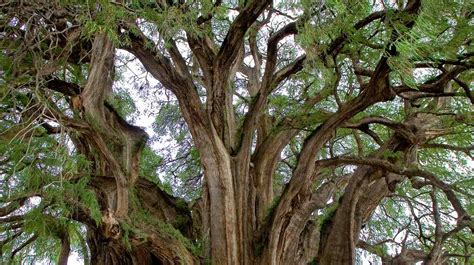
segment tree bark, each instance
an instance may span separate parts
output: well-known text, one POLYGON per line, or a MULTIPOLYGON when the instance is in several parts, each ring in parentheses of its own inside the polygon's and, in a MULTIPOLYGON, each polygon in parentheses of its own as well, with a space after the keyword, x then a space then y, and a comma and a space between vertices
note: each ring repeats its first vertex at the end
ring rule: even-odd
MULTIPOLYGON (((192 253, 186 244, 177 237, 174 229, 189 238, 195 237, 191 215, 184 202, 180 201, 161 190, 155 184, 140 177, 135 184, 137 200, 130 209, 130 213, 138 211, 146 211, 151 219, 160 221, 155 225, 145 224, 144 220, 136 219, 119 219, 110 211, 105 211, 99 227, 91 220, 77 219, 88 224, 87 241, 91 254, 91 264, 184 264, 199 264, 199 257, 192 253), (124 222, 131 226, 132 230, 124 230, 122 224, 124 222)), ((106 194, 113 193, 116 188, 114 179, 96 176, 93 187, 99 199, 106 194)), ((88 215, 77 215, 78 217, 88 215)))
MULTIPOLYGON (((430 116, 406 116, 404 122, 397 122, 381 117, 366 117, 355 123, 349 122, 374 104, 394 100, 396 89, 390 84, 388 58, 397 56, 396 45, 404 33, 389 23, 401 22, 409 29, 414 23, 412 17, 420 7, 420 0, 409 0, 404 10, 394 10, 386 20, 387 10, 376 11, 354 24, 353 29, 359 30, 378 19, 391 33, 383 53, 372 62, 375 69, 349 69, 346 75, 356 74, 360 84, 359 95, 348 91, 346 103, 337 97, 338 84, 330 84, 338 109, 333 112, 322 110, 316 122, 301 113, 312 111, 317 103, 327 98, 324 88, 312 97, 302 95, 302 107, 296 108, 298 116, 272 117, 268 102, 271 95, 281 82, 302 70, 307 55, 301 55, 285 65, 278 59, 283 40, 298 33, 304 18, 289 23, 274 32, 270 30, 266 49, 257 45, 262 41, 256 32, 248 32, 251 27, 263 22, 258 20, 272 1, 247 1, 235 11, 239 13, 230 25, 219 49, 210 37, 186 32, 187 45, 200 66, 194 66, 206 93, 202 95, 194 74, 189 71, 189 57, 182 55, 171 36, 162 51, 137 28, 125 21, 118 29, 127 39, 127 47, 121 47, 134 55, 151 75, 176 96, 182 116, 188 127, 204 172, 202 196, 192 207, 167 194, 155 184, 139 176, 139 160, 147 137, 143 129, 125 122, 110 103, 114 74, 115 45, 104 32, 96 33, 88 56, 89 72, 84 88, 49 76, 46 87, 67 96, 74 114, 60 116, 59 121, 72 128, 70 136, 78 152, 90 160, 92 169, 89 187, 93 189, 100 204, 101 216, 100 225, 92 219, 89 210, 79 206, 74 209, 73 218, 87 225, 87 240, 93 264, 307 264, 315 261, 319 264, 354 264, 356 247, 371 247, 358 241, 361 228, 382 201, 405 176, 422 175, 426 181, 422 185, 434 185, 444 193, 459 216, 459 221, 469 221, 469 217, 448 185, 429 174, 404 167, 412 164, 416 148, 427 142, 430 116), (345 157, 318 160, 340 128, 359 129, 373 137, 380 148, 367 157, 358 159, 345 157), (273 181, 284 151, 297 137, 306 137, 292 154, 298 153, 288 167, 290 181, 282 186, 283 191, 275 190, 273 181), (250 83, 247 89, 251 99, 240 96, 249 103, 240 120, 234 109, 233 81, 238 71, 246 74, 250 83), (385 143, 374 132, 370 134, 369 125, 376 123, 395 132, 385 143), (358 165, 355 171, 338 177, 325 171, 341 164, 358 165), (318 212, 343 191, 343 196, 334 202, 334 209, 324 221, 318 212), (250 38, 248 45, 256 66, 250 67, 244 62, 247 32, 250 38), (402 152, 403 156, 396 158, 383 158, 385 152, 402 152), (143 211, 154 223, 144 221, 143 211), (200 245, 200 250, 193 249, 191 242, 200 245)), ((406 249, 396 257, 385 257, 384 264, 405 264, 423 260, 429 265, 443 262, 442 242, 446 236, 437 230, 436 241, 431 253, 419 253, 406 249)), ((349 33, 343 33, 311 56, 329 68, 334 67, 337 73, 345 43, 351 38, 349 33)), ((436 82, 420 85, 422 92, 435 93, 469 67, 453 65, 453 70, 445 69, 436 82)), ((71 244, 67 230, 57 234, 61 242, 58 264, 66 264, 71 244)), ((23 206, 25 200, 19 199, 0 208, 1 222, 19 221, 8 215, 23 206)), ((157 1, 155 8, 161 12, 174 5, 177 1, 157 1)), ((360 156, 364 153, 360 138, 356 139, 360 156)), ((397 93, 418 93, 402 87, 397 93)), ((127 10, 131 7, 111 1, 127 10)), ((447 147, 440 144, 431 144, 432 147, 447 147)), ((56 131, 46 125, 48 133, 56 131)))

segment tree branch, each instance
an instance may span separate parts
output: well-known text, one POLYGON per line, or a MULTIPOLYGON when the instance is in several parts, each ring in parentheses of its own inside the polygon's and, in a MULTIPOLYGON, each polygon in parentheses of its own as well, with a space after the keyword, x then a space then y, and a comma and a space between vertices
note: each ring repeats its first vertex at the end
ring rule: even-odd
POLYGON ((399 167, 383 159, 369 158, 338 157, 338 158, 329 159, 325 160, 320 160, 316 162, 318 166, 328 166, 332 165, 335 166, 344 164, 361 165, 367 165, 385 170, 399 175, 403 175, 409 177, 409 178, 417 176, 422 177, 431 182, 429 184, 436 186, 444 192, 454 209, 458 215, 458 221, 461 222, 471 220, 471 218, 466 211, 450 186, 437 178, 434 174, 420 169, 405 168, 399 167))
MULTIPOLYGON (((214 71, 223 71, 225 72, 232 68, 243 41, 244 36, 248 29, 256 20, 264 10, 272 1, 270 0, 253 0, 242 10, 233 22, 226 36, 216 57, 214 65, 215 67, 214 71)), ((223 73, 224 79, 226 79, 227 75, 223 73)))

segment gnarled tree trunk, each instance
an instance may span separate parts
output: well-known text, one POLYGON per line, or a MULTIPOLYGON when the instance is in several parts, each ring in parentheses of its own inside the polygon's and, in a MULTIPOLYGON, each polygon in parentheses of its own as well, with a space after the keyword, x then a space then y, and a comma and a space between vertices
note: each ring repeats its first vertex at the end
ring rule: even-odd
MULTIPOLYGON (((234 11, 239 14, 232 21, 219 45, 205 29, 213 27, 212 20, 223 1, 216 1, 210 14, 200 14, 192 27, 183 26, 177 34, 186 43, 191 59, 178 49, 177 35, 167 36, 165 44, 154 42, 138 24, 149 22, 140 16, 147 8, 161 15, 169 11, 187 13, 189 1, 106 2, 124 12, 117 16, 120 23, 113 26, 116 40, 112 41, 110 32, 99 27, 91 39, 78 41, 77 32, 64 37, 62 45, 71 50, 88 50, 84 56, 71 55, 67 60, 76 65, 89 63, 87 81, 80 85, 53 76, 54 70, 43 69, 36 75, 49 81, 43 86, 63 94, 73 113, 50 113, 67 131, 76 151, 90 162, 91 171, 88 186, 94 193, 100 205, 100 220, 95 220, 92 212, 77 201, 65 199, 74 209, 70 217, 86 225, 86 238, 91 264, 221 264, 268 265, 303 264, 355 264, 357 247, 377 254, 374 246, 359 240, 362 228, 385 198, 393 193, 398 183, 410 179, 414 188, 432 185, 433 213, 436 225, 430 254, 403 247, 396 257, 380 256, 385 264, 409 264, 420 261, 430 264, 444 263, 446 256, 441 247, 451 233, 442 231, 435 189, 444 193, 457 215, 457 229, 472 226, 472 221, 451 187, 429 173, 415 168, 417 150, 440 133, 432 130, 443 127, 438 117, 428 111, 444 106, 445 100, 437 100, 423 113, 412 109, 409 93, 419 96, 454 96, 448 83, 456 81, 471 100, 470 89, 456 77, 472 67, 471 54, 456 61, 417 62, 422 68, 433 63, 442 74, 419 85, 420 91, 408 88, 399 77, 393 78, 391 61, 399 55, 398 47, 413 26, 421 7, 420 0, 400 1, 398 9, 365 8, 364 16, 340 32, 332 29, 336 35, 313 42, 314 47, 291 50, 296 53, 307 52, 287 63, 280 50, 286 40, 302 32, 331 7, 323 3, 307 8, 298 19, 286 14, 285 26, 270 27, 271 15, 277 12, 271 0, 242 1, 234 11), (145 130, 127 122, 112 105, 116 49, 126 50, 140 61, 147 72, 176 97, 180 112, 187 125, 204 173, 201 198, 190 204, 169 195, 156 184, 140 176, 140 159, 147 140, 145 130), (306 83, 306 76, 296 81, 291 79, 305 70, 316 79, 325 81, 313 96, 305 87, 293 100, 297 106, 282 117, 270 107, 272 97, 284 82, 306 83), (332 142, 341 129, 360 130, 374 142, 365 156, 361 139, 354 135, 360 157, 334 153, 332 142), (352 33, 375 27, 378 42, 367 46, 380 53, 370 62, 359 62, 360 51, 352 54, 352 33), (405 116, 396 122, 380 116, 359 117, 365 111, 394 100, 398 95, 405 101, 405 116), (285 183, 275 190, 274 182, 283 154, 292 152, 285 183), (339 96, 340 80, 354 77, 358 83, 358 92, 349 87, 343 101, 339 96), (238 94, 235 86, 237 75, 246 75, 248 97, 238 94), (372 124, 384 125, 390 132, 382 139, 370 128, 372 124), (234 93, 246 101, 245 110, 236 112, 234 93), (335 171, 340 165, 354 165, 353 170, 335 171), (334 79, 323 76, 328 69, 334 70, 334 79), (321 69, 310 69, 315 61, 321 62, 321 69), (329 106, 317 107, 325 99, 329 106), (252 57, 253 67, 244 59, 252 57), (266 47, 259 47, 266 37, 266 47), (191 30, 200 28, 199 35, 191 30)), ((60 226, 54 235, 62 243, 57 263, 65 264, 71 248, 71 239, 66 228, 60 226)), ((1 223, 15 222, 10 214, 22 207, 27 199, 19 198, 0 209, 1 223)), ((59 21, 54 33, 69 29, 61 14, 47 18, 59 21)), ((85 11, 100 14, 101 4, 85 11)), ((51 134, 55 128, 43 122, 42 127, 51 134)), ((331 10, 321 22, 338 15, 331 10)))

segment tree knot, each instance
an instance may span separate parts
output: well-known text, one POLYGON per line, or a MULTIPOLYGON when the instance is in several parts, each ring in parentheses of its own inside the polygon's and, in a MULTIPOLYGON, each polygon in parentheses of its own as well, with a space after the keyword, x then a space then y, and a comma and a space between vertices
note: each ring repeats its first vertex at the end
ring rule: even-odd
POLYGON ((120 227, 119 222, 115 219, 111 210, 107 209, 105 213, 102 217, 101 220, 102 220, 102 224, 103 234, 106 239, 118 239, 120 235, 120 227))

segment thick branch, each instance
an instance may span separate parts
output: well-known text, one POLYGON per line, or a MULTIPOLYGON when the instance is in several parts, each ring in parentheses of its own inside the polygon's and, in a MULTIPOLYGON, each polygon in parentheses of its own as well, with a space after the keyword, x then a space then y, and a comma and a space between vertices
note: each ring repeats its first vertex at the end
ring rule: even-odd
MULTIPOLYGON (((249 28, 256 20, 264 10, 272 1, 270 0, 253 0, 242 10, 233 22, 226 36, 216 57, 216 61, 214 65, 218 67, 213 70, 222 71, 227 71, 231 68, 234 63, 238 53, 242 45, 245 34, 249 28)), ((228 75, 223 74, 224 78, 228 75)))
POLYGON ((178 99, 183 116, 191 130, 194 139, 196 139, 196 144, 199 145, 203 138, 207 127, 206 115, 205 114, 196 88, 192 82, 192 79, 187 79, 180 75, 174 68, 169 60, 156 50, 150 50, 145 43, 150 42, 142 36, 131 35, 132 43, 130 47, 122 47, 137 57, 149 73, 158 80, 168 89, 174 93, 178 99))
POLYGON ((433 185, 437 187, 443 191, 457 213, 459 221, 470 220, 471 218, 466 211, 450 186, 437 178, 434 174, 420 169, 404 168, 397 166, 387 161, 382 159, 370 158, 356 158, 340 157, 335 159, 321 160, 317 161, 318 166, 341 165, 341 164, 364 165, 368 165, 373 167, 382 169, 399 175, 403 175, 409 177, 413 177, 417 176, 422 177, 429 181, 433 185))
POLYGON ((345 127, 350 128, 364 128, 370 124, 375 123, 384 125, 396 131, 399 135, 404 137, 405 139, 410 140, 415 138, 415 134, 405 124, 393 121, 389 119, 382 117, 378 116, 374 116, 372 117, 365 117, 359 121, 355 123, 351 123, 347 122, 345 126, 345 127))

